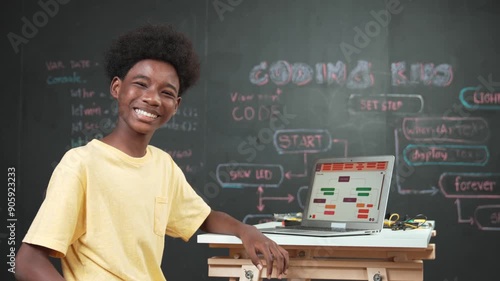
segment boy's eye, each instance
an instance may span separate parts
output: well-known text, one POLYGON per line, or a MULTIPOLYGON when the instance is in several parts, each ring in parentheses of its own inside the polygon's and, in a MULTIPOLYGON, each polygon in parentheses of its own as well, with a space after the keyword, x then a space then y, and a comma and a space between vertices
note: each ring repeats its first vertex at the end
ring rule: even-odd
POLYGON ((173 93, 169 92, 161 92, 168 97, 172 98, 176 97, 175 96, 173 93))

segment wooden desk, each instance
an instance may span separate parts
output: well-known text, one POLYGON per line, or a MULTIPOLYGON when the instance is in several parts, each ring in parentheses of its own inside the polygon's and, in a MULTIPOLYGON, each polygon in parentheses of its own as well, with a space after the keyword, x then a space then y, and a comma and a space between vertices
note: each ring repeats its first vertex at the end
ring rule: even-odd
MULTIPOLYGON (((290 265, 286 279, 292 281, 317 279, 326 280, 363 280, 376 281, 423 280, 423 260, 435 260, 435 244, 429 244, 431 237, 435 236, 434 221, 428 221, 428 227, 418 229, 402 231, 393 231, 385 228, 380 234, 361 236, 351 236, 328 238, 269 234, 265 234, 284 248, 288 250, 290 257, 290 265)), ((233 236, 213 234, 202 234, 197 237, 199 243, 207 243, 212 248, 229 248, 229 255, 222 257, 212 257, 208 259, 209 277, 227 277, 230 281, 243 280, 261 280, 266 277, 266 268, 259 272, 247 256, 239 238, 233 236), (248 278, 253 275, 252 279, 248 278)), ((268 227, 277 223, 265 223, 256 227, 268 227)), ((277 277, 273 271, 273 279, 277 277)))

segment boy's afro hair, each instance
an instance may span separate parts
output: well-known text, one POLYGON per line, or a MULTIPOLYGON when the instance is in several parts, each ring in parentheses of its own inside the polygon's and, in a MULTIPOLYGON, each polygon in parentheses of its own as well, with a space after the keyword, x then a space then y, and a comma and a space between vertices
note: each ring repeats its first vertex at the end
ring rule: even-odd
POLYGON ((149 24, 124 34, 115 39, 110 47, 105 53, 104 57, 105 61, 105 68, 110 81, 116 76, 123 79, 131 68, 139 61, 147 59, 152 59, 170 63, 175 69, 179 78, 180 86, 178 94, 180 96, 190 87, 195 84, 199 77, 200 69, 200 64, 199 59, 193 48, 191 41, 183 34, 174 30, 171 25, 157 25, 149 24))

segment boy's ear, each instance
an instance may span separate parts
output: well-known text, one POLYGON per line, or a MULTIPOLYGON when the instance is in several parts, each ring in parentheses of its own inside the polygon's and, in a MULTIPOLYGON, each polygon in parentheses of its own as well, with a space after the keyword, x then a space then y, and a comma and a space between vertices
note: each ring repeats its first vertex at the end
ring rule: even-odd
POLYGON ((116 76, 112 79, 112 80, 110 84, 110 92, 112 96, 116 99, 118 98, 118 94, 121 86, 121 82, 122 82, 120 78, 116 76))
POLYGON ((175 109, 175 113, 179 107, 181 103, 182 99, 183 98, 179 97, 177 99, 177 103, 175 109))

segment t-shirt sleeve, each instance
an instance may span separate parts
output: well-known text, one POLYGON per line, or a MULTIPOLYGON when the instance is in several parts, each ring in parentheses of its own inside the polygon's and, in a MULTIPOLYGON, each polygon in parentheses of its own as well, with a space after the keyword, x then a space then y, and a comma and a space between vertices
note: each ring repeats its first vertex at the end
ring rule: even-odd
POLYGON ((197 231, 211 212, 211 208, 206 203, 195 191, 187 181, 181 169, 176 165, 173 166, 174 173, 172 191, 172 206, 170 210, 170 214, 166 230, 166 234, 173 237, 179 237, 185 241, 188 241, 191 236, 197 231))
POLYGON ((68 156, 68 152, 55 169, 52 175, 46 192, 46 196, 36 216, 22 242, 42 246, 51 249, 51 256, 60 258, 65 256, 69 246, 85 232, 85 183, 79 174, 81 171, 69 160, 76 160, 68 156))

